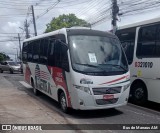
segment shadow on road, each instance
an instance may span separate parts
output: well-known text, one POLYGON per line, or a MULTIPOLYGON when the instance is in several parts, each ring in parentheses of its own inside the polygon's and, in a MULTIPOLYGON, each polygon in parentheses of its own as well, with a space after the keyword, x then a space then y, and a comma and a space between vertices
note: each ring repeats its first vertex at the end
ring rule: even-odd
POLYGON ((146 105, 143 106, 146 107, 160 112, 160 104, 148 101, 146 105))
POLYGON ((119 115, 123 113, 123 112, 120 111, 116 109, 112 108, 113 109, 109 109, 97 110, 84 110, 86 111, 82 110, 71 110, 71 113, 70 114, 74 117, 79 118, 77 119, 90 118, 99 118, 110 117, 119 115))
MULTIPOLYGON (((146 108, 149 109, 160 112, 160 104, 158 103, 153 102, 149 101, 147 101, 146 104, 139 106, 140 105, 135 105, 135 106, 138 106, 143 108, 146 109, 146 108)), ((130 102, 132 104, 134 104, 130 102)))

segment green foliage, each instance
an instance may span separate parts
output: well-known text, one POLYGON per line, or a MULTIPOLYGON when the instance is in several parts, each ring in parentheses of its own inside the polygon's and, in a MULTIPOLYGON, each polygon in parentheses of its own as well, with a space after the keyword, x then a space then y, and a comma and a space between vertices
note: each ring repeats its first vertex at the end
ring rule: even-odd
POLYGON ((0 61, 9 60, 10 60, 10 57, 4 53, 0 53, 0 61))
POLYGON ((58 16, 60 17, 54 18, 52 19, 51 22, 46 25, 47 27, 46 31, 45 31, 46 33, 49 32, 59 29, 64 28, 64 27, 67 28, 75 26, 79 26, 88 27, 91 25, 84 20, 80 19, 75 16, 75 14, 71 14, 67 15, 63 14, 63 15, 58 16))
POLYGON ((3 54, 2 56, 0 53, 0 62, 4 60, 3 54))

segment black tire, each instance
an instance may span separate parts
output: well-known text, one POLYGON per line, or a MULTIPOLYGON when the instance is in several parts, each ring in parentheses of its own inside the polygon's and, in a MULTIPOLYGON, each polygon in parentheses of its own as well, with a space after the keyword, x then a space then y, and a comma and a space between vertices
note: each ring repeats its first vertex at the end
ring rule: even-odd
POLYGON ((144 105, 147 101, 148 97, 147 93, 147 89, 143 83, 137 83, 134 85, 133 86, 131 89, 131 95, 130 99, 132 103, 139 105, 144 105))
POLYGON ((10 74, 13 74, 13 70, 11 68, 10 70, 10 74))
POLYGON ((3 73, 3 71, 4 70, 0 69, 0 73, 3 73))
POLYGON ((31 84, 33 88, 33 91, 34 95, 38 96, 39 95, 39 91, 35 88, 34 81, 32 79, 31 84))
POLYGON ((59 97, 59 102, 61 109, 64 113, 68 113, 69 111, 68 107, 67 106, 67 102, 66 97, 64 93, 65 92, 61 92, 60 96, 59 97))

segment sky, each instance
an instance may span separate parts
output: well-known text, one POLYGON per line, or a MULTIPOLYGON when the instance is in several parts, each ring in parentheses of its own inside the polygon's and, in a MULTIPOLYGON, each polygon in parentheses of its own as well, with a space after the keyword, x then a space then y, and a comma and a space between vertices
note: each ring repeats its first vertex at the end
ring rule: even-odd
MULTIPOLYGON (((93 24, 92 29, 107 31, 112 28, 111 23, 111 0, 54 0, 18 0, 20 1, 14 0, 0 0, 0 52, 4 52, 9 55, 13 59, 15 59, 15 55, 19 49, 19 42, 17 41, 18 33, 20 33, 21 39, 21 43, 25 37, 24 30, 23 32, 24 26, 24 22, 26 18, 29 23, 29 29, 32 36, 33 36, 34 30, 32 22, 31 10, 30 6, 33 5, 34 7, 36 21, 37 31, 38 34, 43 34, 46 28, 46 24, 50 22, 53 17, 57 17, 62 14, 66 14, 73 13, 78 17, 87 21, 88 22, 93 24), (95 22, 102 19, 103 20, 98 23, 95 22)), ((117 23, 118 27, 125 25, 150 19, 160 17, 160 13, 159 8, 160 7, 158 0, 153 0, 152 3, 147 2, 147 0, 134 0, 134 2, 131 0, 117 0, 120 10, 118 11, 125 14, 118 18, 118 22, 117 23), (140 13, 138 12, 147 7, 154 7, 149 10, 145 10, 140 13), (133 9, 137 9, 138 13, 133 11, 133 9), (146 5, 143 4, 146 2, 146 5), (124 12, 131 12, 127 13, 124 12), (158 3, 153 2, 158 2, 158 3)))

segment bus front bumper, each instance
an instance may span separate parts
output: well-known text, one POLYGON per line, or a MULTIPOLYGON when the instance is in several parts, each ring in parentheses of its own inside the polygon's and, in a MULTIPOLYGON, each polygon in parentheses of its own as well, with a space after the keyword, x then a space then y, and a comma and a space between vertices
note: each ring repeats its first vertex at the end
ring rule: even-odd
POLYGON ((94 107, 96 106, 80 106, 79 110, 94 110, 107 109, 114 108, 122 106, 127 105, 127 102, 124 102, 124 103, 112 105, 102 106, 96 107, 98 106, 94 107))
POLYGON ((116 95, 115 96, 113 100, 112 99, 109 101, 103 99, 103 95, 90 95, 86 94, 86 95, 82 92, 77 93, 79 94, 78 96, 79 100, 78 100, 79 102, 77 107, 73 109, 82 110, 93 110, 104 109, 115 108, 121 106, 123 106, 127 104, 129 95, 129 89, 130 91, 129 87, 128 89, 121 93, 116 95))

